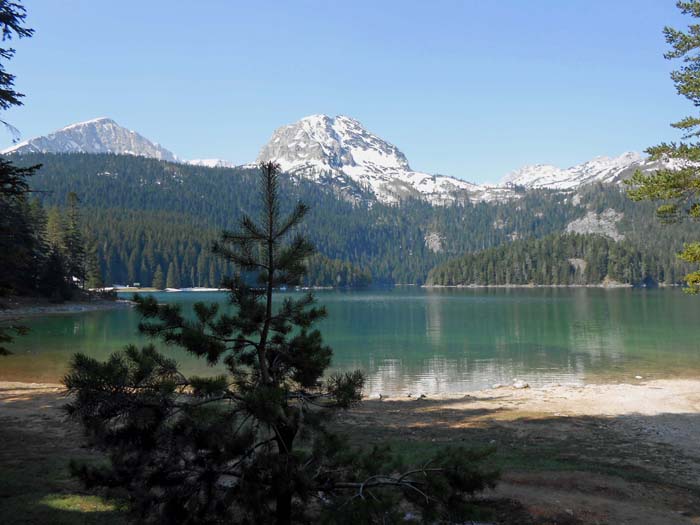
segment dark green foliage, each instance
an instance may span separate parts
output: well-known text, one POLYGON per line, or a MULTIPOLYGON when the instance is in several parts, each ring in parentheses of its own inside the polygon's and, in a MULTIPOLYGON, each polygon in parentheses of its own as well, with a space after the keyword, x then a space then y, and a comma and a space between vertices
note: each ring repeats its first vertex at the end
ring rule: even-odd
POLYGON ((96 245, 92 244, 88 249, 86 255, 86 284, 89 289, 98 289, 104 287, 104 282, 96 245))
POLYGON ((156 289, 161 290, 165 288, 165 280, 162 269, 159 264, 155 270, 151 286, 156 289))
POLYGON ((168 267, 166 282, 166 288, 180 288, 180 279, 176 264, 171 262, 168 267))
POLYGON ((38 241, 41 225, 34 222, 38 218, 33 214, 27 199, 29 191, 27 178, 33 175, 39 167, 18 168, 4 158, 0 161, 0 293, 24 292, 34 287, 35 272, 41 257, 44 246, 38 241))
POLYGON ((72 292, 68 274, 63 256, 56 247, 52 247, 44 264, 42 273, 39 277, 38 290, 53 302, 61 302, 71 298, 72 292))
POLYGON ((68 210, 67 208, 65 231, 63 237, 63 245, 65 248, 66 269, 68 274, 71 278, 75 278, 80 286, 84 285, 86 274, 86 264, 85 241, 82 232, 82 223, 79 208, 79 199, 76 193, 72 192, 68 196, 68 210))
MULTIPOLYGON (((633 285, 653 285, 666 281, 673 283, 658 260, 651 258, 629 241, 616 242, 600 235, 565 234, 520 241, 464 256, 437 267, 429 274, 428 283, 436 285, 597 285, 606 280, 633 285)), ((678 276, 682 271, 682 265, 678 264, 678 276)))
MULTIPOLYGON (((33 216, 26 199, 29 192, 28 179, 40 166, 27 166, 21 168, 4 159, 0 159, 0 298, 17 291, 24 292, 36 285, 36 271, 41 261, 43 247, 38 240, 36 220, 40 217, 33 216)), ((3 43, 15 37, 30 37, 34 31, 24 26, 27 11, 19 2, 3 1, 0 4, 0 17, 1 39, 3 43)), ((15 50, 4 45, 0 49, 0 110, 5 110, 22 105, 21 99, 24 95, 14 89, 15 76, 7 71, 6 64, 14 55, 15 50)), ((14 335, 22 335, 27 329, 7 321, 0 324, 0 355, 6 355, 10 352, 5 345, 12 342, 14 335)), ((3 125, 17 137, 18 131, 5 121, 0 120, 3 125)), ((0 302, 0 308, 5 307, 0 302)))
MULTIPOLYGON (((22 163, 43 162, 43 168, 34 180, 34 186, 49 191, 43 197, 46 206, 63 206, 70 191, 80 193, 82 212, 90 216, 90 237, 99 240, 98 251, 107 284, 138 282, 151 283, 158 264, 165 274, 171 262, 176 263, 183 286, 189 286, 193 274, 195 286, 218 286, 223 276, 233 273, 231 265, 210 253, 211 243, 217 239, 219 230, 236 228, 242 214, 257 214, 261 208, 255 194, 255 172, 249 169, 216 169, 167 163, 133 156, 67 154, 61 155, 38 154, 19 157, 22 163)), ((312 209, 299 229, 317 247, 318 253, 309 260, 302 284, 312 286, 363 286, 368 284, 423 283, 430 269, 449 258, 508 242, 515 233, 522 237, 541 236, 561 230, 569 221, 582 215, 583 208, 566 204, 566 195, 545 191, 530 191, 514 206, 510 203, 485 203, 435 207, 421 201, 407 200, 399 207, 373 203, 354 204, 341 199, 331 191, 315 183, 282 175, 279 182, 280 191, 290 203, 302 198, 312 209), (434 252, 426 246, 425 236, 434 232, 443 239, 441 251, 434 252)))
POLYGON ((352 514, 365 523, 390 523, 404 520, 395 504, 398 497, 427 520, 465 519, 472 514, 470 495, 492 485, 496 474, 477 469, 483 455, 461 450, 444 452, 428 464, 401 474, 385 449, 365 453, 328 432, 325 426, 333 411, 359 402, 364 379, 360 372, 324 376, 333 354, 313 325, 327 314, 310 293, 298 299, 288 298, 276 309, 272 307, 273 288, 300 283, 313 248, 298 229, 309 208, 300 202, 286 214, 282 212, 277 164, 262 164, 262 206, 258 221, 245 214, 236 230, 223 233, 213 250, 240 271, 224 281, 233 308, 222 312, 217 304, 195 304, 194 319, 184 317, 179 306, 159 304, 154 297, 134 296, 143 318, 139 328, 144 333, 226 368, 227 375, 211 377, 185 377, 175 363, 148 346, 140 350, 132 346, 101 363, 83 354, 76 355, 64 383, 75 398, 67 407, 69 413, 80 420, 98 445, 109 453, 110 467, 95 469, 76 466, 74 470, 89 484, 125 488, 141 520, 169 523, 309 523, 317 521, 339 522, 352 514))
POLYGON ((11 355, 12 353, 7 346, 14 341, 14 337, 24 335, 28 333, 28 328, 22 325, 16 324, 16 320, 4 320, 0 328, 0 356, 4 356, 11 355))
MULTIPOLYGON (((5 0, 0 3, 0 25, 2 36, 1 38, 3 43, 15 37, 22 38, 32 36, 34 30, 24 26, 26 15, 26 9, 18 2, 14 2, 5 0)), ((14 89, 15 75, 9 73, 6 69, 5 62, 9 60, 14 56, 15 49, 3 46, 0 49, 0 110, 7 110, 14 106, 18 106, 22 105, 21 99, 25 96, 14 89)), ((17 134, 16 130, 4 121, 0 121, 13 132, 17 134)))
MULTIPOLYGON (((651 174, 645 174, 638 171, 628 183, 630 187, 629 194, 630 198, 637 201, 662 201, 656 210, 657 215, 663 222, 672 223, 687 219, 697 221, 700 216, 700 144, 697 140, 700 135, 700 117, 689 116, 671 125, 684 131, 683 138, 686 142, 674 143, 664 143, 651 147, 647 151, 654 160, 672 160, 675 164, 651 174)), ((672 72, 671 76, 678 92, 692 102, 696 109, 700 104, 700 31, 696 21, 686 32, 667 27, 663 30, 666 40, 671 47, 664 57, 668 59, 683 59, 680 69, 672 72)), ((700 264, 700 242, 694 241, 684 245, 679 257, 687 263, 700 264)), ((700 17, 700 2, 695 0, 677 2, 677 6, 683 14, 689 15, 696 19, 700 17)), ((685 280, 688 285, 687 291, 694 293, 700 292, 700 270, 685 274, 685 280)))
MULTIPOLYGON (((580 201, 572 202, 572 195, 543 190, 527 191, 516 201, 504 203, 484 203, 434 207, 420 201, 408 200, 399 207, 348 203, 317 184, 282 176, 279 181, 280 192, 291 202, 302 199, 312 208, 299 230, 319 249, 308 261, 302 286, 358 286, 403 283, 423 284, 430 269, 453 258, 510 242, 514 238, 541 237, 564 230, 568 223, 590 212, 613 208, 626 216, 617 228, 670 275, 684 265, 670 255, 694 238, 690 227, 671 231, 655 223, 650 204, 630 202, 616 186, 594 185, 579 191, 580 201), (441 251, 435 252, 428 248, 425 237, 434 232, 441 240, 441 251)), ((139 157, 107 155, 43 155, 18 157, 23 164, 43 163, 42 171, 32 178, 35 187, 50 191, 42 196, 46 206, 64 206, 69 192, 79 192, 83 214, 90 216, 89 239, 94 239, 106 284, 152 284, 158 265, 166 276, 171 262, 177 267, 181 286, 218 287, 223 276, 233 273, 232 264, 212 254, 210 248, 221 230, 235 228, 243 213, 259 213, 260 205, 251 189, 255 187, 254 172, 249 169, 216 169, 166 163, 139 157)))

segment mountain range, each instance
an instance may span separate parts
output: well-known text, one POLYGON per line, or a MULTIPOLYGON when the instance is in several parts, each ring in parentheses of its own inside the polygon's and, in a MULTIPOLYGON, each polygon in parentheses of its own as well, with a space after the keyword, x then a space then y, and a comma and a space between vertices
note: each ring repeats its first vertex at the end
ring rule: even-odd
MULTIPOLYGON (((638 153, 628 152, 616 157, 598 157, 587 162, 564 169, 544 164, 526 166, 509 174, 497 185, 477 184, 458 178, 442 175, 434 175, 413 170, 406 157, 396 146, 365 129, 358 120, 345 116, 311 115, 274 131, 269 141, 261 149, 256 162, 274 160, 289 174, 329 186, 344 199, 355 202, 375 199, 383 203, 396 204, 408 198, 415 198, 439 205, 457 202, 504 201, 519 197, 521 189, 543 188, 570 191, 593 182, 617 183, 631 175, 637 168, 646 171, 658 169, 661 164, 650 161, 638 153)), ((0 152, 6 154, 51 153, 108 153, 141 156, 171 162, 216 168, 233 168, 235 164, 221 159, 200 159, 185 161, 167 149, 135 132, 127 129, 108 118, 98 118, 66 126, 47 135, 24 141, 0 152)))

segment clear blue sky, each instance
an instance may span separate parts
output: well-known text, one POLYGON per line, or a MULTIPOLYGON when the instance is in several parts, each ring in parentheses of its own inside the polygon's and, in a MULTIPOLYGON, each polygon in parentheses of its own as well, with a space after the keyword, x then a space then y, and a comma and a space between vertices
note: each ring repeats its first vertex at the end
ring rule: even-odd
MULTIPOLYGON (((524 164, 550 163, 564 167, 601 155, 616 155, 629 150, 639 151, 659 141, 678 138, 668 123, 692 112, 690 104, 677 94, 667 74, 675 67, 661 56, 666 47, 661 31, 664 25, 685 26, 687 22, 671 0, 561 0, 443 1, 234 1, 26 0, 29 25, 36 29, 36 36, 16 43, 17 55, 7 68, 17 75, 17 88, 26 94, 25 105, 4 115, 28 139, 74 122, 107 115, 186 158, 219 157, 239 163, 251 161, 276 127, 315 113, 353 115, 370 130, 400 147, 414 169, 456 176, 477 182, 494 181, 524 164)), ((10 137, 4 135, 0 145, 10 145, 10 137)))

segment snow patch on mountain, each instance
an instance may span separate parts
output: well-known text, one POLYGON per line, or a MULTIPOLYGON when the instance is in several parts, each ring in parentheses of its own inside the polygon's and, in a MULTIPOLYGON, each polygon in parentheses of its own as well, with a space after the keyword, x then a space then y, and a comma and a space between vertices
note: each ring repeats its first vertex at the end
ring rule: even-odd
POLYGON ((508 174, 502 181, 502 185, 522 186, 526 188, 545 188, 563 190, 570 190, 582 185, 597 182, 609 183, 617 182, 630 175, 638 168, 645 170, 651 163, 640 154, 635 152, 627 152, 617 157, 597 157, 587 162, 564 169, 555 166, 542 164, 526 166, 508 174))
MULTIPOLYGON (((682 167, 682 162, 677 160, 652 161, 638 153, 628 152, 616 157, 600 157, 565 169, 545 164, 526 166, 509 174, 498 185, 476 184, 457 178, 412 170, 406 157, 397 147, 367 130, 356 119, 346 116, 311 115, 291 124, 278 128, 260 152, 257 162, 273 160, 281 165, 282 170, 295 177, 308 179, 319 183, 342 198, 354 202, 378 201, 393 204, 412 198, 424 200, 436 205, 469 202, 503 202, 519 198, 523 189, 543 188, 571 192, 584 185, 596 182, 619 183, 629 177, 638 169, 649 172, 662 168, 682 167)), ((0 152, 5 155, 37 152, 58 153, 107 153, 135 155, 211 168, 234 168, 236 164, 219 158, 206 158, 183 161, 166 149, 135 132, 119 126, 114 120, 104 117, 69 125, 48 135, 21 142, 0 152)), ((256 163, 238 166, 242 168, 257 168, 256 163)))
POLYGON ((190 165, 199 166, 214 168, 233 168, 237 166, 234 163, 226 160, 214 158, 208 159, 193 159, 185 162, 190 165))
POLYGON ((103 117, 69 125, 45 136, 38 137, 21 142, 0 152, 0 154, 55 153, 104 153, 123 154, 148 157, 177 163, 177 157, 170 151, 138 134, 119 125, 110 118, 103 117))
POLYGON ((412 170, 406 157, 397 147, 365 129, 357 120, 344 116, 311 115, 291 124, 278 128, 260 152, 257 161, 274 161, 280 164, 282 170, 293 175, 317 181, 330 183, 338 187, 347 195, 360 199, 369 194, 386 203, 396 203, 411 197, 424 199, 434 204, 445 204, 457 201, 462 202, 476 198, 480 200, 491 198, 491 194, 482 187, 463 180, 441 175, 433 175, 412 170))

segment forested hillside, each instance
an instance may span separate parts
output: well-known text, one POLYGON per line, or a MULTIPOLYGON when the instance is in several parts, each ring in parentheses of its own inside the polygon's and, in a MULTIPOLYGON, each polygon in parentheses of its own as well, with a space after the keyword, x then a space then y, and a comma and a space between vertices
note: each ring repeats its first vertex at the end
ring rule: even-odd
POLYGON ((684 266, 669 253, 659 261, 659 255, 650 256, 649 251, 644 252, 630 241, 616 242, 600 235, 556 234, 543 238, 518 241, 461 257, 434 268, 428 276, 427 284, 444 286, 467 285, 596 285, 606 282, 634 285, 652 285, 668 281, 674 282, 684 274, 684 266))
MULTIPOLYGON (((159 268, 166 278, 171 267, 172 283, 178 286, 216 286, 224 269, 220 261, 209 252, 209 245, 222 229, 234 228, 241 212, 256 213, 256 172, 252 169, 211 168, 168 163, 142 157, 82 154, 36 154, 12 158, 24 165, 42 162, 43 166, 31 182, 46 207, 63 206, 70 191, 78 194, 86 221, 86 235, 96 246, 106 284, 139 282, 150 286, 159 268)), ((564 205, 567 196, 542 190, 531 192, 515 203, 436 207, 420 201, 407 201, 398 207, 372 202, 357 205, 345 201, 323 187, 308 181, 287 178, 282 182, 286 205, 290 206, 300 199, 310 205, 311 211, 304 227, 320 254, 310 263, 309 285, 359 285, 371 281, 376 284, 423 283, 430 268, 452 257, 497 245, 517 237, 539 237, 562 229, 566 223, 582 214, 583 208, 564 205)))
MULTIPOLYGON (((594 185, 574 195, 546 190, 524 191, 519 199, 502 203, 482 203, 439 207, 415 200, 404 201, 401 206, 388 206, 371 200, 360 204, 347 202, 322 185, 286 176, 282 184, 286 207, 301 199, 312 208, 304 229, 320 253, 311 261, 307 285, 359 286, 368 284, 424 283, 430 269, 451 259, 521 239, 537 238, 563 231, 572 220, 613 208, 625 216, 615 227, 658 267, 653 274, 675 283, 681 274, 674 254, 691 233, 693 225, 671 230, 656 222, 650 205, 630 202, 616 186, 594 185)), ((35 154, 12 158, 21 165, 44 164, 30 183, 48 210, 64 206, 71 191, 77 193, 85 220, 85 236, 95 248, 106 284, 152 283, 161 279, 171 286, 216 286, 225 270, 224 263, 210 253, 210 245, 223 229, 234 229, 242 212, 256 214, 257 188, 254 168, 211 168, 171 163, 131 156, 83 154, 35 154)))

